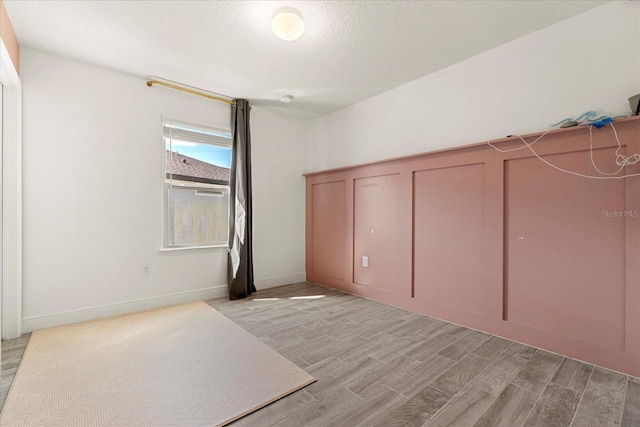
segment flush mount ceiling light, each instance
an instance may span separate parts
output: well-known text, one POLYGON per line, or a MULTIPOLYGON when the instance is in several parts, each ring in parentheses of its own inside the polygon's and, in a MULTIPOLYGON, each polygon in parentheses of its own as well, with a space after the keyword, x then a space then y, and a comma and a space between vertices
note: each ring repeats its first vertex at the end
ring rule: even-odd
POLYGON ((291 95, 284 95, 280 97, 280 101, 283 103, 289 103, 293 100, 293 96, 291 95))
POLYGON ((296 9, 289 7, 284 7, 276 10, 273 16, 271 26, 273 33, 279 38, 285 41, 292 41, 297 39, 304 33, 304 24, 301 13, 296 9))

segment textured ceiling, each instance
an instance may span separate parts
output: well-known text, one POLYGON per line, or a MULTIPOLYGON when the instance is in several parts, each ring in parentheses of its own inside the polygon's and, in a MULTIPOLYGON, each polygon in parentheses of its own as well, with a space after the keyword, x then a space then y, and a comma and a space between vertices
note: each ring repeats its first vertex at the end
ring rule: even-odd
POLYGON ((156 76, 234 97, 241 97, 303 119, 318 117, 411 81, 608 2, 606 1, 227 1, 29 1, 3 0, 21 45, 141 76, 156 76), (282 42, 270 32, 270 19, 275 9, 282 6, 294 6, 303 14, 306 27, 304 35, 295 42, 282 42), (278 100, 285 93, 296 97, 291 104, 281 104, 278 100))

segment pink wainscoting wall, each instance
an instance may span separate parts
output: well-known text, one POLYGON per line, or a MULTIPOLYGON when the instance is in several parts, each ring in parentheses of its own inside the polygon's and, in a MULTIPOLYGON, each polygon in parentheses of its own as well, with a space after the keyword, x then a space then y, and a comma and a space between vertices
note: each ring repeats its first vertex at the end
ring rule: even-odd
MULTIPOLYGON (((614 180, 595 180, 565 173, 548 166, 526 149, 501 153, 483 143, 369 164, 307 174, 307 243, 306 262, 307 280, 525 343, 640 377, 640 176, 614 180), (363 266, 363 256, 368 257, 368 267, 363 266)), ((566 170, 589 175, 597 174, 590 157, 588 128, 580 127, 550 131, 533 147, 549 162, 566 170)), ((611 126, 593 130, 593 160, 601 172, 614 173, 617 144, 611 126)), ((624 154, 640 153, 640 116, 614 121, 624 154)), ((494 141, 504 151, 523 146, 516 137, 494 141)), ((625 167, 626 174, 640 173, 640 164, 625 167)), ((526 136, 529 142, 541 134, 526 136)))
POLYGON ((354 179, 354 270, 353 279, 355 283, 394 293, 400 293, 400 279, 401 261, 399 252, 400 240, 394 237, 398 232, 387 224, 399 224, 400 199, 399 195, 400 185, 399 174, 386 175, 354 179), (362 262, 363 256, 367 256, 369 263, 369 267, 364 267, 362 262))
POLYGON ((309 271, 318 273, 334 279, 345 280, 345 270, 346 264, 345 257, 344 236, 346 232, 344 209, 346 205, 345 190, 343 182, 323 182, 315 185, 311 194, 311 215, 315 219, 310 226, 311 239, 306 239, 312 243, 308 249, 313 255, 309 271))

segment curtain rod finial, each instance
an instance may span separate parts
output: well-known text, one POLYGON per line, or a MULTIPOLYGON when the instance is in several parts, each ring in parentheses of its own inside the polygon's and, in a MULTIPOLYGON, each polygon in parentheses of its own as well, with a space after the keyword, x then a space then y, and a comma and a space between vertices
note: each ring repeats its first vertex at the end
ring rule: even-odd
POLYGON ((152 87, 153 86, 153 82, 151 81, 147 81, 146 84, 148 87, 152 87))

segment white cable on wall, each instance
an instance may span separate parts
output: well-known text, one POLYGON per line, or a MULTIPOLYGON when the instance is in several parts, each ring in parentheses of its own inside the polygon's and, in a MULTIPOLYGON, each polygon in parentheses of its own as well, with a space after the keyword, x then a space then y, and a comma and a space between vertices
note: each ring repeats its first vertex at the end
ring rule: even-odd
POLYGON ((619 153, 622 146, 613 123, 609 123, 613 130, 618 146, 616 153, 616 158, 615 163, 620 167, 615 173, 606 173, 599 170, 593 158, 593 146, 592 129, 593 125, 588 125, 590 137, 589 143, 590 145, 590 160, 596 171, 604 176, 597 176, 587 175, 572 171, 567 170, 553 164, 543 158, 533 149, 533 145, 542 139, 551 129, 546 131, 532 142, 527 142, 521 135, 516 136, 523 142, 524 146, 505 150, 498 148, 489 141, 487 144, 494 149, 502 153, 506 153, 516 151, 521 149, 528 148, 534 156, 549 166, 557 170, 568 174, 591 179, 607 180, 618 179, 623 179, 635 176, 640 176, 640 173, 631 174, 619 176, 614 176, 621 172, 627 166, 634 165, 640 162, 640 154, 634 154, 630 156, 625 156, 619 153))

